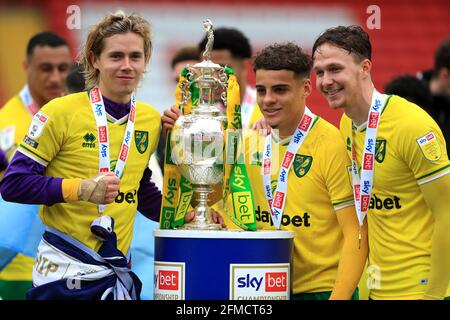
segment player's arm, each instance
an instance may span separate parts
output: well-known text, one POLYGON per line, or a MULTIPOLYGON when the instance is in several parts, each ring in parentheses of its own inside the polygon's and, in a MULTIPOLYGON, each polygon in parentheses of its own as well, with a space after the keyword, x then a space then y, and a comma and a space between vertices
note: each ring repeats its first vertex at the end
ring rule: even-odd
POLYGON ((161 193, 157 186, 151 180, 152 171, 147 167, 144 172, 143 176, 140 182, 138 193, 138 211, 142 213, 147 218, 154 221, 159 222, 162 197, 161 193))
POLYGON ((359 225, 354 206, 349 206, 337 211, 336 215, 343 234, 344 241, 340 257, 337 275, 330 299, 335 300, 341 300, 350 299, 354 291, 357 286, 365 266, 368 253, 367 220, 365 219, 362 227, 361 228, 361 241, 359 241, 359 225))
POLYGON ((434 225, 432 238, 431 259, 430 274, 428 286, 423 299, 443 299, 446 293, 449 284, 450 278, 450 209, 448 201, 450 197, 450 173, 444 176, 427 183, 421 184, 420 187, 424 197, 433 214, 434 220, 434 225))
POLYGON ((62 202, 83 200, 95 203, 111 203, 118 194, 119 182, 113 173, 103 176, 90 179, 65 179, 54 177, 44 176, 45 166, 28 157, 20 152, 16 152, 3 178, 0 183, 0 192, 5 201, 29 204, 38 204, 51 205, 62 202))

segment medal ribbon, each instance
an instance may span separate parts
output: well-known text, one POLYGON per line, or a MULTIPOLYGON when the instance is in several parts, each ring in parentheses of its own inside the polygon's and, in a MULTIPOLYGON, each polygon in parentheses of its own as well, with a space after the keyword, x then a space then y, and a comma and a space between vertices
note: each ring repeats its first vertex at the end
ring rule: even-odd
MULTIPOLYGON (((105 106, 99 87, 94 87, 89 92, 89 96, 97 127, 97 135, 99 146, 99 175, 105 173, 110 172, 110 150, 108 129, 105 106)), ((132 93, 131 100, 131 105, 126 128, 119 155, 117 161, 114 173, 120 179, 122 175, 128 156, 134 131, 136 111, 136 102, 135 95, 132 93)), ((99 205, 99 211, 104 213, 105 205, 99 205)))
POLYGON ((268 203, 271 214, 272 221, 276 228, 280 229, 283 214, 285 206, 287 192, 288 178, 289 172, 297 152, 298 151, 308 135, 316 116, 305 105, 305 110, 301 120, 294 133, 283 157, 274 195, 272 195, 271 182, 272 152, 272 148, 271 144, 272 140, 272 133, 269 133, 266 138, 263 156, 262 176, 265 196, 268 203))
POLYGON ((368 116, 366 133, 364 141, 364 146, 362 154, 361 169, 361 177, 359 174, 356 159, 356 149, 354 145, 354 141, 353 122, 350 129, 351 131, 351 139, 352 179, 353 191, 356 210, 358 218, 359 224, 361 226, 369 208, 371 195, 373 186, 374 166, 376 147, 376 137, 381 114, 384 107, 385 100, 387 96, 380 93, 374 88, 372 98, 371 105, 368 116))

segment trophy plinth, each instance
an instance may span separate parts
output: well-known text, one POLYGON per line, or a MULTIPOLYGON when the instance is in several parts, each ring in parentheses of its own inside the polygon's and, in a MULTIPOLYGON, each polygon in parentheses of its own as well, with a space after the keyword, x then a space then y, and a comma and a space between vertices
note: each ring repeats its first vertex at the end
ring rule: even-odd
POLYGON ((190 114, 179 117, 173 128, 170 141, 172 153, 172 159, 183 176, 194 185, 194 190, 198 204, 195 208, 196 217, 192 222, 184 225, 183 229, 217 230, 221 229, 220 224, 215 224, 211 218, 211 209, 208 205, 208 195, 213 191, 211 187, 223 183, 224 132, 227 119, 216 105, 220 103, 226 106, 227 75, 224 68, 210 60, 210 53, 212 49, 213 40, 212 23, 208 19, 204 23, 208 39, 203 61, 192 66, 188 66, 184 82, 180 84, 181 94, 180 109, 190 102, 193 90, 198 90, 198 105, 194 106, 190 114))

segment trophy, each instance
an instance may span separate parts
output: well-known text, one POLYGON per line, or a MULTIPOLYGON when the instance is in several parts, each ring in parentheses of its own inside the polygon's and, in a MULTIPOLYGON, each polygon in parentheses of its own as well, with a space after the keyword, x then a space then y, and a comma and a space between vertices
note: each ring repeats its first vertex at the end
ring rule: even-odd
POLYGON ((192 66, 187 65, 187 73, 184 80, 180 85, 181 93, 180 108, 182 109, 192 98, 192 88, 198 91, 198 104, 194 106, 190 114, 178 118, 172 130, 170 141, 172 152, 172 160, 177 166, 180 172, 187 180, 193 184, 195 197, 199 204, 194 208, 196 216, 193 221, 184 225, 183 229, 217 230, 221 229, 220 224, 213 223, 211 217, 211 209, 208 205, 208 196, 213 191, 212 186, 223 183, 224 169, 224 132, 226 124, 226 117, 218 105, 222 104, 226 107, 227 98, 226 94, 227 84, 227 76, 223 67, 212 62, 210 57, 214 39, 211 20, 207 19, 202 23, 207 33, 207 41, 206 48, 203 54, 203 61, 192 66))

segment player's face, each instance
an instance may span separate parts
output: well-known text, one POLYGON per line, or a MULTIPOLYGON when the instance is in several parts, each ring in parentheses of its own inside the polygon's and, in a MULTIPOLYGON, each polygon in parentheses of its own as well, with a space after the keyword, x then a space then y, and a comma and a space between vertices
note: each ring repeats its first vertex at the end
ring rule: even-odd
POLYGON ((326 43, 317 48, 314 54, 313 69, 316 75, 316 87, 327 100, 331 108, 345 108, 354 105, 359 99, 363 92, 362 88, 363 80, 367 75, 367 71, 363 66, 367 58, 361 62, 357 62, 355 57, 347 51, 326 43))
POLYGON ((104 46, 102 51, 99 56, 91 56, 93 67, 99 70, 99 86, 103 94, 110 99, 116 102, 120 102, 124 103, 129 102, 131 94, 137 87, 145 69, 144 39, 136 33, 129 32, 122 34, 117 34, 104 39, 104 46))
POLYGON ((52 47, 48 46, 36 46, 30 56, 25 63, 25 66, 27 74, 27 80, 31 93, 38 103, 44 104, 53 99, 61 96, 65 94, 65 81, 69 71, 72 60, 70 55, 69 48, 65 46, 52 47))
POLYGON ((267 70, 261 69, 256 71, 256 79, 257 101, 261 111, 268 125, 275 129, 278 129, 280 135, 285 136, 293 134, 303 114, 306 98, 311 92, 311 84, 310 80, 303 77, 295 77, 294 71, 286 70, 267 70))

